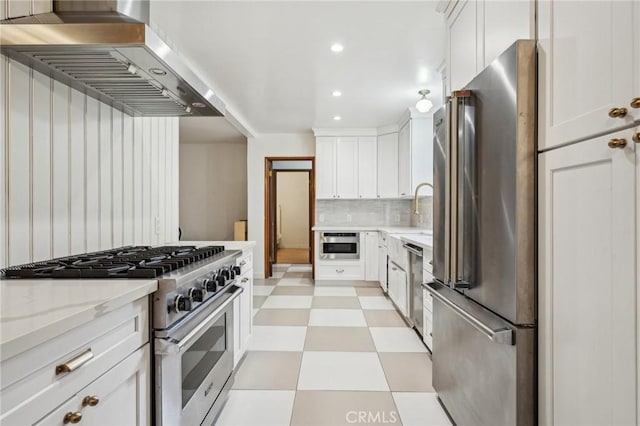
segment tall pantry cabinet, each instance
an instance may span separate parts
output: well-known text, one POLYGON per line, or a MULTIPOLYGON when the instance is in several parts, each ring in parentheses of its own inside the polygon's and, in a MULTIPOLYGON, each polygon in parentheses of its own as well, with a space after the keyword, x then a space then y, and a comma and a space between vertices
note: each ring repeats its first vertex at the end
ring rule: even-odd
POLYGON ((539 424, 545 425, 593 424, 634 425, 640 421, 640 372, 639 368, 640 296, 637 279, 640 273, 640 221, 640 40, 634 27, 640 20, 640 1, 610 1, 592 2, 539 2, 539 193, 539 424))

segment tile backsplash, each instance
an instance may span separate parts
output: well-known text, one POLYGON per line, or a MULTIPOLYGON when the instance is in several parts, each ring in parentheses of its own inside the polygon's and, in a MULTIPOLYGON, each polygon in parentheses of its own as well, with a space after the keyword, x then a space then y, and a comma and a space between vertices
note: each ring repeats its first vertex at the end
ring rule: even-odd
POLYGON ((316 200, 316 225, 352 225, 407 226, 413 226, 428 229, 432 229, 432 197, 428 196, 419 197, 420 215, 413 215, 413 200, 409 199, 365 200, 316 200))

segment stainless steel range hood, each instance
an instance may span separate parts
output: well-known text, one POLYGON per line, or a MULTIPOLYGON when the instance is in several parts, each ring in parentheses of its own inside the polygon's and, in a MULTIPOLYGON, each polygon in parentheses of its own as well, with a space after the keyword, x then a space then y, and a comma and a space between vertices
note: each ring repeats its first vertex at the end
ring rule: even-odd
POLYGON ((55 12, 0 21, 0 52, 78 90, 133 116, 222 116, 225 112, 225 105, 212 91, 149 26, 149 0, 121 0, 67 1, 59 0, 53 2, 55 12))

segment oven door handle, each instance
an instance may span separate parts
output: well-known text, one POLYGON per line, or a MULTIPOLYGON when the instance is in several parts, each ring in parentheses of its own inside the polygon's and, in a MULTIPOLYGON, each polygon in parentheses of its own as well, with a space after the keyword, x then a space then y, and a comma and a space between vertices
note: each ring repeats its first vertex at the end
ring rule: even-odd
POLYGON ((205 333, 205 332, 211 325, 217 321, 220 314, 244 291, 239 286, 224 303, 213 311, 206 319, 201 322, 182 338, 178 340, 169 336, 162 339, 156 339, 156 354, 163 355, 173 355, 181 353, 205 333))

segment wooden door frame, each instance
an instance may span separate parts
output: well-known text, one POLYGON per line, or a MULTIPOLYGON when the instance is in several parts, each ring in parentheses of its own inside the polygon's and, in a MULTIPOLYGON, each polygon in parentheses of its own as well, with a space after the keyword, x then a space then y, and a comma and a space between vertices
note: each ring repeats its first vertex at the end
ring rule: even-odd
POLYGON ((309 172, 310 183, 309 194, 309 233, 310 255, 310 262, 312 266, 312 276, 314 275, 315 265, 315 244, 314 233, 311 229, 315 226, 316 184, 315 156, 307 156, 301 157, 297 156, 289 157, 275 156, 277 157, 265 157, 264 197, 264 209, 265 213, 264 226, 264 241, 265 279, 273 276, 272 266, 270 259, 270 254, 271 247, 270 240, 269 225, 271 218, 270 210, 269 187, 269 174, 273 161, 311 161, 311 169, 291 170, 289 171, 309 172))

